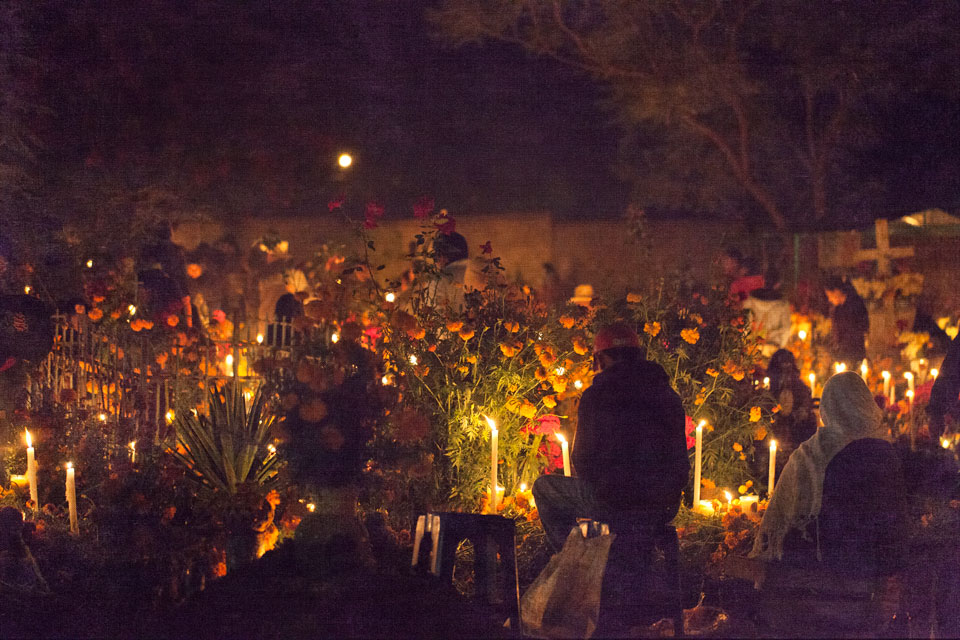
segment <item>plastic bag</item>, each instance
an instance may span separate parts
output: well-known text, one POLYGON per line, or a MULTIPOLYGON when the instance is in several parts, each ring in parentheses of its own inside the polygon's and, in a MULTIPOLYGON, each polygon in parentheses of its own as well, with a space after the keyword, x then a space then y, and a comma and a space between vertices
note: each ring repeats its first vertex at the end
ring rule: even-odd
POLYGON ((615 535, 606 533, 593 537, 585 538, 580 528, 573 528, 559 553, 553 556, 546 567, 524 594, 521 600, 521 614, 523 633, 539 638, 590 638, 595 632, 599 615, 603 578, 610 547, 615 535))

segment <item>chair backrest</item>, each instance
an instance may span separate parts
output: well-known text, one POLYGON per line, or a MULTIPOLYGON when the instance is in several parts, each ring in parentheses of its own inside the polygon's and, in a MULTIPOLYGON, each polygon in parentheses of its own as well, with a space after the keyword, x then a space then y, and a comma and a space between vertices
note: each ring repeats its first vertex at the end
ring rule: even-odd
POLYGON ((870 438, 857 440, 848 445, 832 459, 825 472, 822 507, 819 519, 820 546, 824 561, 827 565, 842 571, 860 575, 870 574, 881 575, 895 571, 901 563, 906 532, 906 489, 899 458, 893 446, 884 440, 870 438))

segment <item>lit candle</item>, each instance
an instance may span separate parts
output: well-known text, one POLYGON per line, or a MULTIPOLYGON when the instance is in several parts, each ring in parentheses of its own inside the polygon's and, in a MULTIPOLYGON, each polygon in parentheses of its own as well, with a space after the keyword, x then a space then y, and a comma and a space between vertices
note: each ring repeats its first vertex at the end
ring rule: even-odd
POLYGON ((811 372, 808 376, 808 379, 810 384, 811 394, 815 395, 816 377, 815 373, 811 372))
POLYGON ((78 533, 77 509, 76 502, 75 469, 70 461, 66 465, 66 496, 68 504, 69 516, 70 532, 74 534, 78 533))
POLYGON ((730 491, 726 490, 724 490, 724 495, 726 499, 727 503, 727 509, 729 510, 730 505, 733 499, 733 497, 730 491))
POLYGON ((777 440, 771 440, 769 448, 769 458, 768 481, 768 496, 773 494, 775 482, 776 464, 777 440))
POLYGON ((741 507, 745 510, 750 510, 752 504, 756 504, 759 500, 759 496, 751 494, 749 495, 744 495, 739 497, 741 507))
POLYGON ((936 380, 939 373, 938 369, 937 368, 933 368, 930 370, 930 374, 934 381, 936 380))
POLYGON ((915 393, 911 388, 906 391, 906 397, 908 401, 908 411, 912 412, 913 410, 914 397, 915 393))
POLYGON ((807 332, 804 330, 799 330, 798 333, 798 337, 801 341, 805 340, 807 336, 807 332))
POLYGON ((129 447, 131 451, 131 462, 132 464, 136 462, 136 441, 132 441, 129 443, 129 447))
POLYGON ((913 373, 908 371, 904 373, 904 377, 908 383, 908 388, 911 393, 915 390, 914 377, 913 373))
POLYGON ((32 440, 28 430, 25 429, 25 435, 27 447, 27 476, 29 484, 30 498, 33 502, 35 511, 39 508, 38 503, 37 470, 37 463, 35 457, 35 450, 32 444, 32 440))
POLYGON ((766 389, 770 389, 770 378, 768 377, 764 377, 763 380, 763 388, 766 389))
POLYGON ((845 371, 846 371, 846 364, 842 362, 837 362, 835 363, 834 364, 834 369, 837 374, 841 373, 845 371))
POLYGON ((861 364, 860 369, 862 379, 865 381, 867 380, 868 372, 869 371, 867 362, 865 359, 861 364))
POLYGON ((569 450, 569 446, 565 437, 561 434, 557 432, 556 436, 561 444, 564 477, 571 477, 569 450))
POLYGON ((895 385, 891 384, 890 387, 889 400, 889 404, 891 405, 895 404, 896 400, 896 389, 895 385))
POLYGON ((889 371, 884 370, 881 374, 883 381, 883 393, 884 397, 888 397, 889 395, 891 380, 891 375, 889 371))
POLYGON ((225 357, 225 366, 227 370, 227 376, 233 376, 234 374, 233 368, 234 362, 234 358, 232 354, 227 354, 225 357))
POLYGON ((704 515, 711 516, 715 514, 715 509, 712 500, 701 500, 696 503, 698 511, 704 515))
POLYGON ((946 438, 942 438, 941 440, 941 444, 942 448, 947 449, 949 449, 950 445, 950 441, 946 438))
POLYGON ((695 464, 694 467, 694 494, 693 503, 694 507, 700 504, 701 484, 702 460, 702 439, 703 429, 706 423, 706 420, 701 420, 696 428, 695 464))
POLYGON ((492 418, 485 416, 486 421, 491 431, 491 468, 490 472, 491 476, 490 497, 490 513, 497 514, 497 503, 498 497, 497 492, 498 482, 497 484, 498 468, 498 430, 495 422, 492 418))

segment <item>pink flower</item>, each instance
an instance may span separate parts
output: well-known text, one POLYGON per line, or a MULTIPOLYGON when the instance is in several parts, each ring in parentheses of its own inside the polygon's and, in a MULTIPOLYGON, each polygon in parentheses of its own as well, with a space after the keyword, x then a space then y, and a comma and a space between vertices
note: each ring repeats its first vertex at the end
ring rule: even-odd
POLYGON ((488 240, 485 244, 481 245, 480 248, 482 252, 482 254, 492 254, 493 250, 491 244, 492 243, 488 240))
POLYGON ((685 433, 686 437, 687 449, 695 448, 696 444, 696 438, 690 435, 695 431, 696 426, 693 420, 690 416, 685 416, 685 433))
POLYGON ((365 229, 372 229, 378 226, 378 220, 384 215, 384 207, 377 203, 372 201, 367 203, 364 226, 365 229))
POLYGON ((344 194, 341 193, 334 199, 328 202, 328 208, 331 213, 336 209, 341 208, 344 202, 344 194))
POLYGON ((435 225, 435 226, 439 232, 445 235, 449 235, 455 232, 456 228, 456 224, 454 218, 449 216, 445 216, 447 217, 442 218, 443 222, 435 225))
POLYGON ((541 434, 549 435, 555 433, 560 430, 561 426, 559 415, 547 414, 538 417, 534 419, 522 428, 521 431, 526 433, 541 434))
POLYGON ((427 196, 421 196, 413 206, 414 217, 420 219, 428 218, 435 208, 435 204, 434 199, 427 196))

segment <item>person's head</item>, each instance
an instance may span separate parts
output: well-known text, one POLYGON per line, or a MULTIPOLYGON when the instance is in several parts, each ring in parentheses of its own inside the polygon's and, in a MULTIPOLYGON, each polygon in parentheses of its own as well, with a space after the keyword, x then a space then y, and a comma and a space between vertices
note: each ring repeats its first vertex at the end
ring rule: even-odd
POLYGON ((821 417, 825 426, 841 430, 846 435, 861 438, 872 437, 881 438, 885 437, 881 422, 882 412, 864 381, 856 372, 848 371, 833 375, 826 383, 823 390, 820 406, 821 417))
POLYGON ((739 250, 734 247, 727 247, 724 251, 720 258, 720 265, 724 275, 728 277, 735 277, 739 276, 742 268, 743 256, 739 250))
POLYGON ((846 301, 847 295, 847 286, 839 276, 831 276, 826 279, 823 286, 825 294, 832 306, 840 306, 846 301))
POLYGON ((464 236, 456 232, 447 234, 439 233, 434 240, 433 247, 436 262, 441 268, 451 263, 467 259, 469 254, 467 242, 464 236))
POLYGON ((601 371, 614 363, 634 361, 642 357, 642 351, 637 333, 634 328, 622 321, 602 327, 597 333, 594 340, 594 370, 601 371))
POLYGON ((774 374, 785 377, 796 375, 799 373, 794 356, 788 349, 778 349, 772 356, 768 365, 767 370, 770 374, 774 374))

